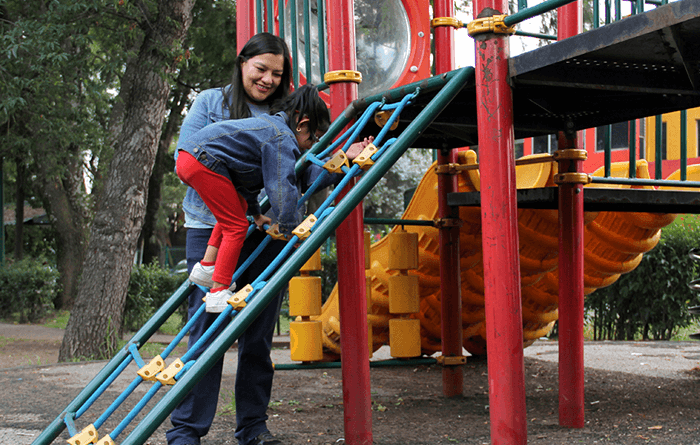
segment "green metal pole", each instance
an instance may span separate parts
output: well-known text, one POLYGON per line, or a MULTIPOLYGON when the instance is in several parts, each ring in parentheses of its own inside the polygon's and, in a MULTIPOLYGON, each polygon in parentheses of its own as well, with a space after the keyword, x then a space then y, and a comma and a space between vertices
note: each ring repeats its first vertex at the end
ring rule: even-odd
POLYGON ((606 125, 604 132, 604 170, 605 172, 604 176, 607 177, 611 175, 611 147, 612 129, 611 125, 606 125))
POLYGON ((143 345, 175 311, 195 287, 186 280, 175 292, 158 310, 154 315, 101 370, 93 379, 67 407, 37 438, 32 445, 49 445, 65 428, 64 417, 65 413, 75 413, 94 393, 130 354, 128 349, 131 344, 143 345))
POLYGON ((256 18, 257 32, 263 32, 264 30, 263 21, 263 17, 262 4, 263 0, 257 0, 256 3, 256 18))
MULTIPOLYGON (((437 360, 434 358, 412 358, 414 359, 398 360, 386 360, 370 361, 370 367, 393 367, 404 366, 427 365, 437 364, 437 360)), ((274 365, 274 370, 289 370, 312 369, 316 369, 341 368, 341 362, 314 362, 309 364, 301 363, 279 364, 274 365)))
POLYGON ((593 0, 593 28, 595 29, 599 27, 600 15, 600 11, 599 0, 593 0))
POLYGON ((267 25, 266 27, 268 32, 273 33, 274 33, 274 29, 273 0, 267 0, 266 4, 267 12, 267 25))
POLYGON ((320 224, 280 268, 259 292, 200 356, 196 362, 161 399, 121 444, 125 445, 142 445, 166 418, 172 410, 207 372, 219 358, 223 356, 233 343, 258 316, 275 296, 333 232, 417 138, 420 134, 449 103, 474 75, 474 67, 465 67, 458 71, 445 86, 402 133, 397 140, 381 158, 362 176, 360 180, 348 193, 330 215, 323 220, 320 224))
POLYGON ((663 165, 662 152, 662 132, 663 124, 661 115, 657 115, 655 118, 655 179, 662 179, 663 174, 662 163, 663 165))
POLYGON ((684 181, 687 179, 687 137, 687 110, 681 110, 680 115, 680 160, 681 180, 684 181))
POLYGON ((549 0, 539 4, 520 11, 514 14, 504 17, 503 23, 508 26, 512 26, 523 21, 553 10, 570 3, 576 0, 549 0))
POLYGON ((324 82, 324 76, 326 72, 326 62, 325 57, 326 53, 325 42, 326 41, 325 18, 324 0, 317 0, 318 28, 318 34, 319 56, 319 67, 320 79, 319 83, 324 82))
POLYGON ((312 77, 311 45, 312 40, 310 28, 310 9, 309 0, 303 0, 303 11, 304 39, 305 43, 304 47, 305 51, 305 66, 306 82, 310 84, 312 77))
POLYGON ((629 178, 636 178, 636 120, 631 120, 628 124, 629 158, 629 178))
POLYGON ((364 218, 364 223, 369 225, 376 224, 398 225, 417 226, 434 226, 436 225, 435 221, 431 220, 406 220, 402 219, 380 218, 364 218))

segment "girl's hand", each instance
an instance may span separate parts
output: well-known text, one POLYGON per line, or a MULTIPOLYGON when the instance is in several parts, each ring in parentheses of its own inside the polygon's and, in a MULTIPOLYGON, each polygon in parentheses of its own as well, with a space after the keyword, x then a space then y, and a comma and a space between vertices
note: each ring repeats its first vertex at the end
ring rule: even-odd
POLYGON ((364 150, 366 146, 373 142, 374 138, 373 136, 369 136, 369 137, 360 142, 357 142, 351 145, 346 152, 346 156, 347 156, 349 160, 352 160, 358 156, 364 150))
POLYGON ((270 225, 272 221, 271 218, 268 217, 262 214, 259 214, 254 216, 254 221, 257 226, 259 230, 264 231, 264 225, 270 225))

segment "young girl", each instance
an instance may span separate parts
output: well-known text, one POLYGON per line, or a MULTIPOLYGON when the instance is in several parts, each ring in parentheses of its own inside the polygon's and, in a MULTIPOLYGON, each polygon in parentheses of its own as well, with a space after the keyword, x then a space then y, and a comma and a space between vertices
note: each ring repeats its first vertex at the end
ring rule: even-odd
MULTIPOLYGON (((259 228, 270 222, 270 218, 262 215, 257 199, 259 192, 264 188, 283 234, 288 235, 301 221, 297 208, 299 193, 294 167, 302 152, 308 150, 330 126, 330 115, 315 86, 304 85, 270 109, 270 114, 247 119, 227 120, 211 124, 178 143, 177 174, 184 183, 195 189, 217 220, 201 265, 211 266, 214 262, 211 290, 206 294, 206 312, 222 312, 233 294, 229 289, 234 271, 249 224, 245 214, 251 215, 259 228)), ((321 167, 310 165, 307 174, 313 178, 321 173, 321 167)), ((329 175, 328 186, 337 180, 329 175)), ((358 152, 367 144, 356 144, 358 152)))

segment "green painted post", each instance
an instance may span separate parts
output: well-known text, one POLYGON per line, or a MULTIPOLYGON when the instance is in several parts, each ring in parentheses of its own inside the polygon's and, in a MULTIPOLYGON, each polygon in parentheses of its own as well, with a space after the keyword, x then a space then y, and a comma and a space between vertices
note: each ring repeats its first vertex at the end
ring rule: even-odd
POLYGON ((628 125, 629 155, 629 178, 636 178, 636 120, 631 120, 628 125))
POLYGON ((662 166, 663 162, 662 149, 662 139, 663 135, 662 129, 663 127, 662 116, 658 114, 655 118, 655 179, 662 179, 663 171, 662 166))
POLYGON ((680 115, 680 160, 681 180, 684 181, 687 179, 687 114, 687 110, 681 110, 680 115))
POLYGON ((310 24, 310 9, 309 0, 303 0, 303 18, 305 50, 306 79, 306 83, 310 84, 312 77, 311 43, 313 40, 311 35, 310 24))

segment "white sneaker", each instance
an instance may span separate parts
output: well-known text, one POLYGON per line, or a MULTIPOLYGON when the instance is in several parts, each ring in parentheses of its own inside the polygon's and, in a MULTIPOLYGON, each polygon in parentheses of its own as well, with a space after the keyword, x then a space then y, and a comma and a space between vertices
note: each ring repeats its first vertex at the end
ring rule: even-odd
POLYGON ((206 313, 220 313, 224 311, 228 305, 227 301, 234 295, 229 289, 225 289, 214 293, 208 292, 205 297, 206 313))
POLYGON ((208 266, 203 266, 198 261, 194 266, 189 276, 189 280, 194 283, 207 288, 211 288, 214 284, 212 277, 215 267, 214 265, 208 266))

